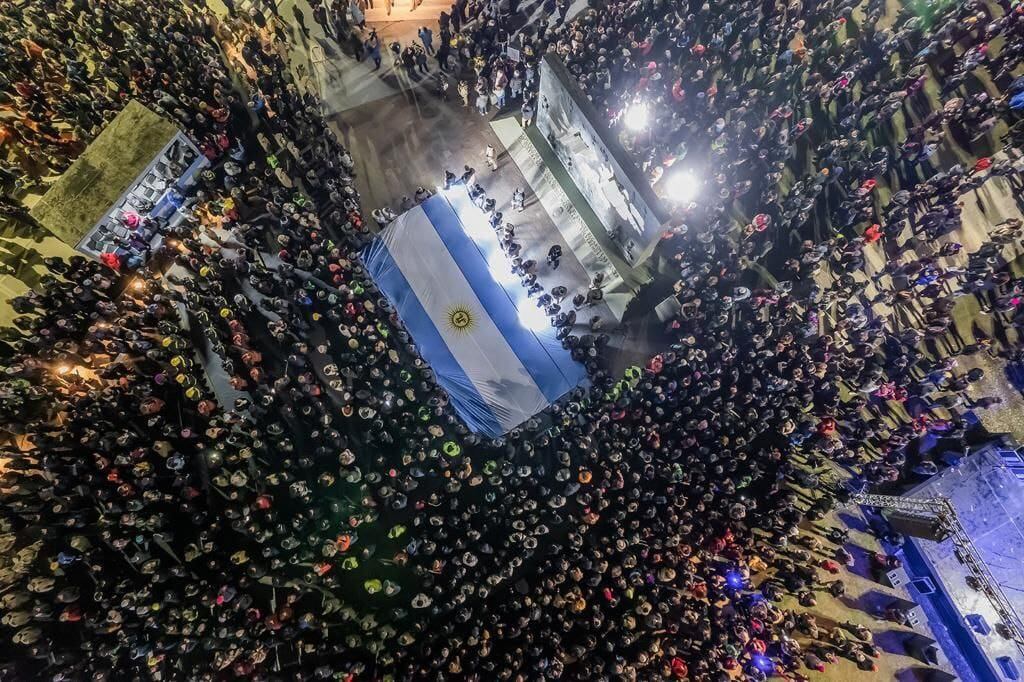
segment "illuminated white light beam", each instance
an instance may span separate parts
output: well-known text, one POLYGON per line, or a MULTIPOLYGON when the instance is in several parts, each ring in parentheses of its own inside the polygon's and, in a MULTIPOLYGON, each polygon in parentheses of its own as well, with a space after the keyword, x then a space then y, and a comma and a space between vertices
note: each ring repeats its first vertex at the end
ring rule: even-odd
POLYGON ((519 309, 519 319, 523 326, 532 331, 541 331, 550 328, 550 319, 542 309, 531 304, 533 302, 527 299, 520 302, 519 309))
POLYGON ((699 179, 693 171, 689 170, 676 170, 669 173, 664 181, 668 199, 681 203, 688 203, 696 199, 699 193, 700 189, 699 179))
POLYGON ((487 263, 491 274, 498 283, 504 285, 518 284, 519 278, 511 271, 511 264, 506 256, 499 250, 490 253, 487 257, 487 263))
POLYGON ((623 116, 623 121, 626 128, 632 131, 637 132, 644 130, 647 126, 649 117, 649 109, 646 103, 640 102, 635 102, 627 108, 623 116))

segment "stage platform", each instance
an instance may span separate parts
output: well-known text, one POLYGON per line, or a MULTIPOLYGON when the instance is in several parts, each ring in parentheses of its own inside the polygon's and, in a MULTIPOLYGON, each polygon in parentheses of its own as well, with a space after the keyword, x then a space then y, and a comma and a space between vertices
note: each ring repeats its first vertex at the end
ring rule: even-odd
MULTIPOLYGON (((954 505, 967 533, 1017 615, 1024 614, 1024 482, 1018 477, 1021 473, 1008 468, 1001 453, 1005 448, 996 442, 962 458, 956 465, 947 469, 911 491, 909 497, 947 497, 954 505)), ((1024 675, 1024 658, 1012 640, 1004 639, 993 628, 1000 619, 984 594, 969 587, 967 581, 969 573, 957 557, 951 539, 937 543, 908 537, 908 571, 912 578, 928 577, 935 581, 936 594, 932 597, 945 600, 947 608, 941 624, 948 632, 951 640, 960 650, 958 655, 949 655, 961 679, 984 681, 1009 679, 1002 670, 1009 662, 1024 675)))
POLYGON ((575 257, 579 261, 590 278, 600 275, 604 278, 604 300, 616 322, 623 322, 629 306, 642 286, 652 279, 651 273, 646 265, 632 266, 616 255, 616 250, 600 221, 540 133, 534 129, 524 130, 516 117, 503 117, 491 121, 492 129, 505 148, 575 257))

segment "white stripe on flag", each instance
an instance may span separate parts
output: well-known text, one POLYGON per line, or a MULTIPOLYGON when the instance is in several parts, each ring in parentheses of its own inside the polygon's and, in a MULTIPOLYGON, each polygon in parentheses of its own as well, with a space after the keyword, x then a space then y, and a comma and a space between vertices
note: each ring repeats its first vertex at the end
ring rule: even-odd
POLYGON ((546 407, 549 403, 500 331, 491 319, 459 267, 421 208, 417 207, 401 216, 381 235, 392 258, 404 276, 451 353, 504 428, 513 428, 546 407), (472 322, 468 328, 460 330, 450 317, 459 310, 465 310, 472 322))

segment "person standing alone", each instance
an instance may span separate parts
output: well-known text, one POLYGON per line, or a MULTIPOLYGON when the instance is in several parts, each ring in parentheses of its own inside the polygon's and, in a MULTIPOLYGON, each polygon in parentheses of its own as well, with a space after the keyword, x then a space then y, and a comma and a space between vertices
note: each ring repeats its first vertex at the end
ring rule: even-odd
POLYGON ((366 22, 365 21, 365 15, 357 0, 350 0, 349 7, 349 12, 352 18, 352 23, 361 29, 365 29, 366 22))
POLYGON ((325 36, 333 39, 334 37, 333 31, 329 20, 328 11, 324 4, 321 2, 314 2, 312 6, 313 16, 317 24, 321 27, 325 34, 325 36))
POLYGON ((373 28, 370 34, 366 41, 365 45, 367 56, 374 61, 375 65, 374 71, 380 68, 382 59, 380 45, 380 40, 373 28))
POLYGON ((514 191, 512 198, 512 208, 522 213, 525 207, 525 193, 522 189, 517 187, 514 191))
POLYGON ((562 255, 562 249, 560 245, 556 244, 551 246, 548 252, 547 261, 552 269, 557 269, 560 264, 560 259, 562 255))
POLYGON ((435 51, 432 45, 433 37, 433 32, 426 26, 422 26, 418 31, 418 36, 425 50, 428 55, 433 55, 435 51))

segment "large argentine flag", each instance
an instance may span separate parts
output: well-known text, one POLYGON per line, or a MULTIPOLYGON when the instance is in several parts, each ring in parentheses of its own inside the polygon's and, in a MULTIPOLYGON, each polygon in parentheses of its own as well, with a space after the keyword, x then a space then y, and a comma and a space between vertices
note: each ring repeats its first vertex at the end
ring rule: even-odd
POLYGON ((435 196, 395 219, 362 253, 369 274, 389 299, 460 416, 473 431, 496 437, 514 428, 587 379, 583 368, 563 349, 546 317, 514 276, 485 217, 460 186, 435 196))

